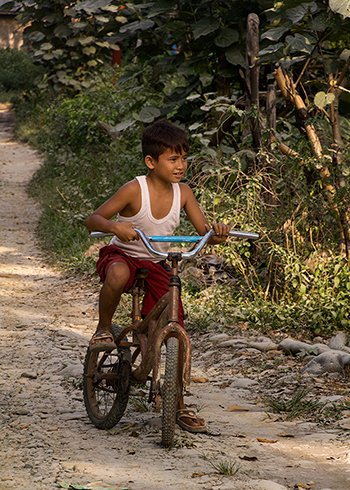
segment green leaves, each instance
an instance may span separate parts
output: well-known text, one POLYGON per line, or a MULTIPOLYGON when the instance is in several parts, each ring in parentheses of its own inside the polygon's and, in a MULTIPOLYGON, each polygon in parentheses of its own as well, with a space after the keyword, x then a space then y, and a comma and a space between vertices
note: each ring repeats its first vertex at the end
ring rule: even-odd
POLYGON ((238 65, 245 66, 245 60, 242 53, 238 47, 232 47, 225 51, 225 57, 230 64, 234 65, 238 65))
POLYGON ((273 28, 269 29, 263 33, 262 32, 261 39, 264 40, 262 39, 267 39, 273 41, 278 41, 285 33, 289 31, 290 27, 288 23, 287 25, 280 26, 276 28, 273 28))
POLYGON ((112 0, 84 1, 72 4, 63 1, 55 2, 49 2, 45 0, 39 0, 35 2, 24 2, 21 16, 24 24, 24 36, 29 40, 33 50, 35 60, 44 65, 47 71, 46 81, 56 90, 60 90, 64 87, 76 91, 89 85, 103 63, 111 61, 111 51, 115 46, 115 39, 108 35, 110 22, 117 24, 112 16, 119 11, 119 7, 112 5, 112 0))
POLYGON ((149 123, 153 122, 156 118, 160 116, 161 114, 160 110, 156 107, 149 106, 142 108, 142 109, 139 114, 138 117, 139 120, 145 123, 149 123))
POLYGON ((322 91, 320 91, 315 95, 314 99, 314 103, 318 108, 322 109, 328 105, 334 102, 336 96, 332 93, 326 93, 322 91))
POLYGON ((102 8, 107 7, 112 3, 110 0, 85 0, 87 1, 78 2, 76 6, 75 7, 77 11, 82 10, 86 12, 88 14, 94 14, 102 8))
POLYGON ((225 48, 238 41, 239 37, 239 33, 235 30, 230 28, 224 28, 219 31, 219 32, 214 41, 216 46, 220 47, 225 48))
POLYGON ((150 29, 154 26, 154 22, 153 21, 149 19, 144 19, 146 20, 136 21, 123 25, 119 30, 120 33, 125 33, 129 32, 134 34, 138 31, 146 31, 150 29))
POLYGON ((206 36, 216 31, 219 27, 219 21, 210 17, 204 17, 193 25, 193 36, 195 40, 203 36, 206 36))

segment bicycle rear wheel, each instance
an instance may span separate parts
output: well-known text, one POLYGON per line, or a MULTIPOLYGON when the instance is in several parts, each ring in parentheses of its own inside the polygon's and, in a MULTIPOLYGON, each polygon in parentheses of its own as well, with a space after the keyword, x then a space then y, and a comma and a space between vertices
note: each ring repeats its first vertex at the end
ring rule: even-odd
POLYGON ((179 340, 175 337, 169 337, 166 343, 166 350, 165 369, 163 386, 161 387, 162 403, 162 444, 166 447, 172 447, 174 443, 174 439, 176 420, 176 413, 178 401, 178 367, 179 345, 179 340))
POLYGON ((111 352, 96 352, 88 350, 86 354, 84 365, 83 390, 84 400, 87 413, 92 423, 99 429, 109 429, 115 426, 122 417, 126 409, 128 403, 130 387, 131 369, 131 353, 129 348, 125 347, 121 347, 111 352))

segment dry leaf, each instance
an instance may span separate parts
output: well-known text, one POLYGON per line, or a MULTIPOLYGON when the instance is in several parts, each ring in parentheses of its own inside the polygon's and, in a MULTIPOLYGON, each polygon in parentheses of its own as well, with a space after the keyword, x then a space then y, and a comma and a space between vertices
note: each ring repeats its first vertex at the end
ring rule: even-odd
POLYGON ((228 407, 225 411, 231 412, 240 411, 249 411, 249 409, 238 405, 232 405, 228 407))
POLYGON ((195 376, 191 378, 194 383, 206 383, 210 380, 209 379, 205 377, 195 376))
POLYGON ((279 440, 274 440, 265 438, 257 437, 257 441, 261 442, 262 443, 277 443, 278 441, 279 440))
POLYGON ((195 478, 204 476, 207 474, 203 472, 194 472, 191 476, 191 478, 195 478))

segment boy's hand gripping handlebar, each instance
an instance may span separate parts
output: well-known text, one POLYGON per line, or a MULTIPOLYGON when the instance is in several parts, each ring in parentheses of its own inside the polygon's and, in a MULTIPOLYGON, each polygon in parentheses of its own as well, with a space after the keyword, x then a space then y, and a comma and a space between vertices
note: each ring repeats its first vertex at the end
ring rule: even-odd
MULTIPOLYGON (((146 236, 142 230, 135 228, 135 231, 139 234, 140 238, 150 253, 155 256, 164 259, 168 258, 168 252, 162 252, 157 250, 152 246, 152 242, 182 243, 198 243, 192 251, 181 252, 182 259, 188 259, 197 255, 207 243, 211 236, 215 234, 213 229, 209 230, 204 236, 146 236)), ((259 233, 248 232, 237 230, 230 230, 229 236, 242 239, 255 240, 259 239, 259 233)), ((93 231, 89 235, 94 238, 100 238, 108 236, 113 236, 113 234, 93 231)))

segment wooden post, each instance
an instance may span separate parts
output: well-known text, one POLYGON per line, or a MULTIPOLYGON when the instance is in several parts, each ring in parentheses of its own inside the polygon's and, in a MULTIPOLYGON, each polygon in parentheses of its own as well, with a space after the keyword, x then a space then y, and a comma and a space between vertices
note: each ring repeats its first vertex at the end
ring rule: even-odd
POLYGON ((249 92, 247 100, 248 100, 248 108, 255 109, 256 113, 250 116, 250 123, 253 141, 254 146, 256 150, 259 150, 261 146, 261 131, 259 119, 259 66, 258 62, 259 44, 259 18, 257 14, 252 13, 248 15, 247 22, 247 32, 246 55, 248 68, 246 76, 246 81, 249 92))
POLYGON ((268 149, 271 150, 271 145, 275 138, 276 124, 276 95, 275 84, 268 84, 267 88, 266 105, 267 122, 267 126, 269 130, 268 145, 268 149))

